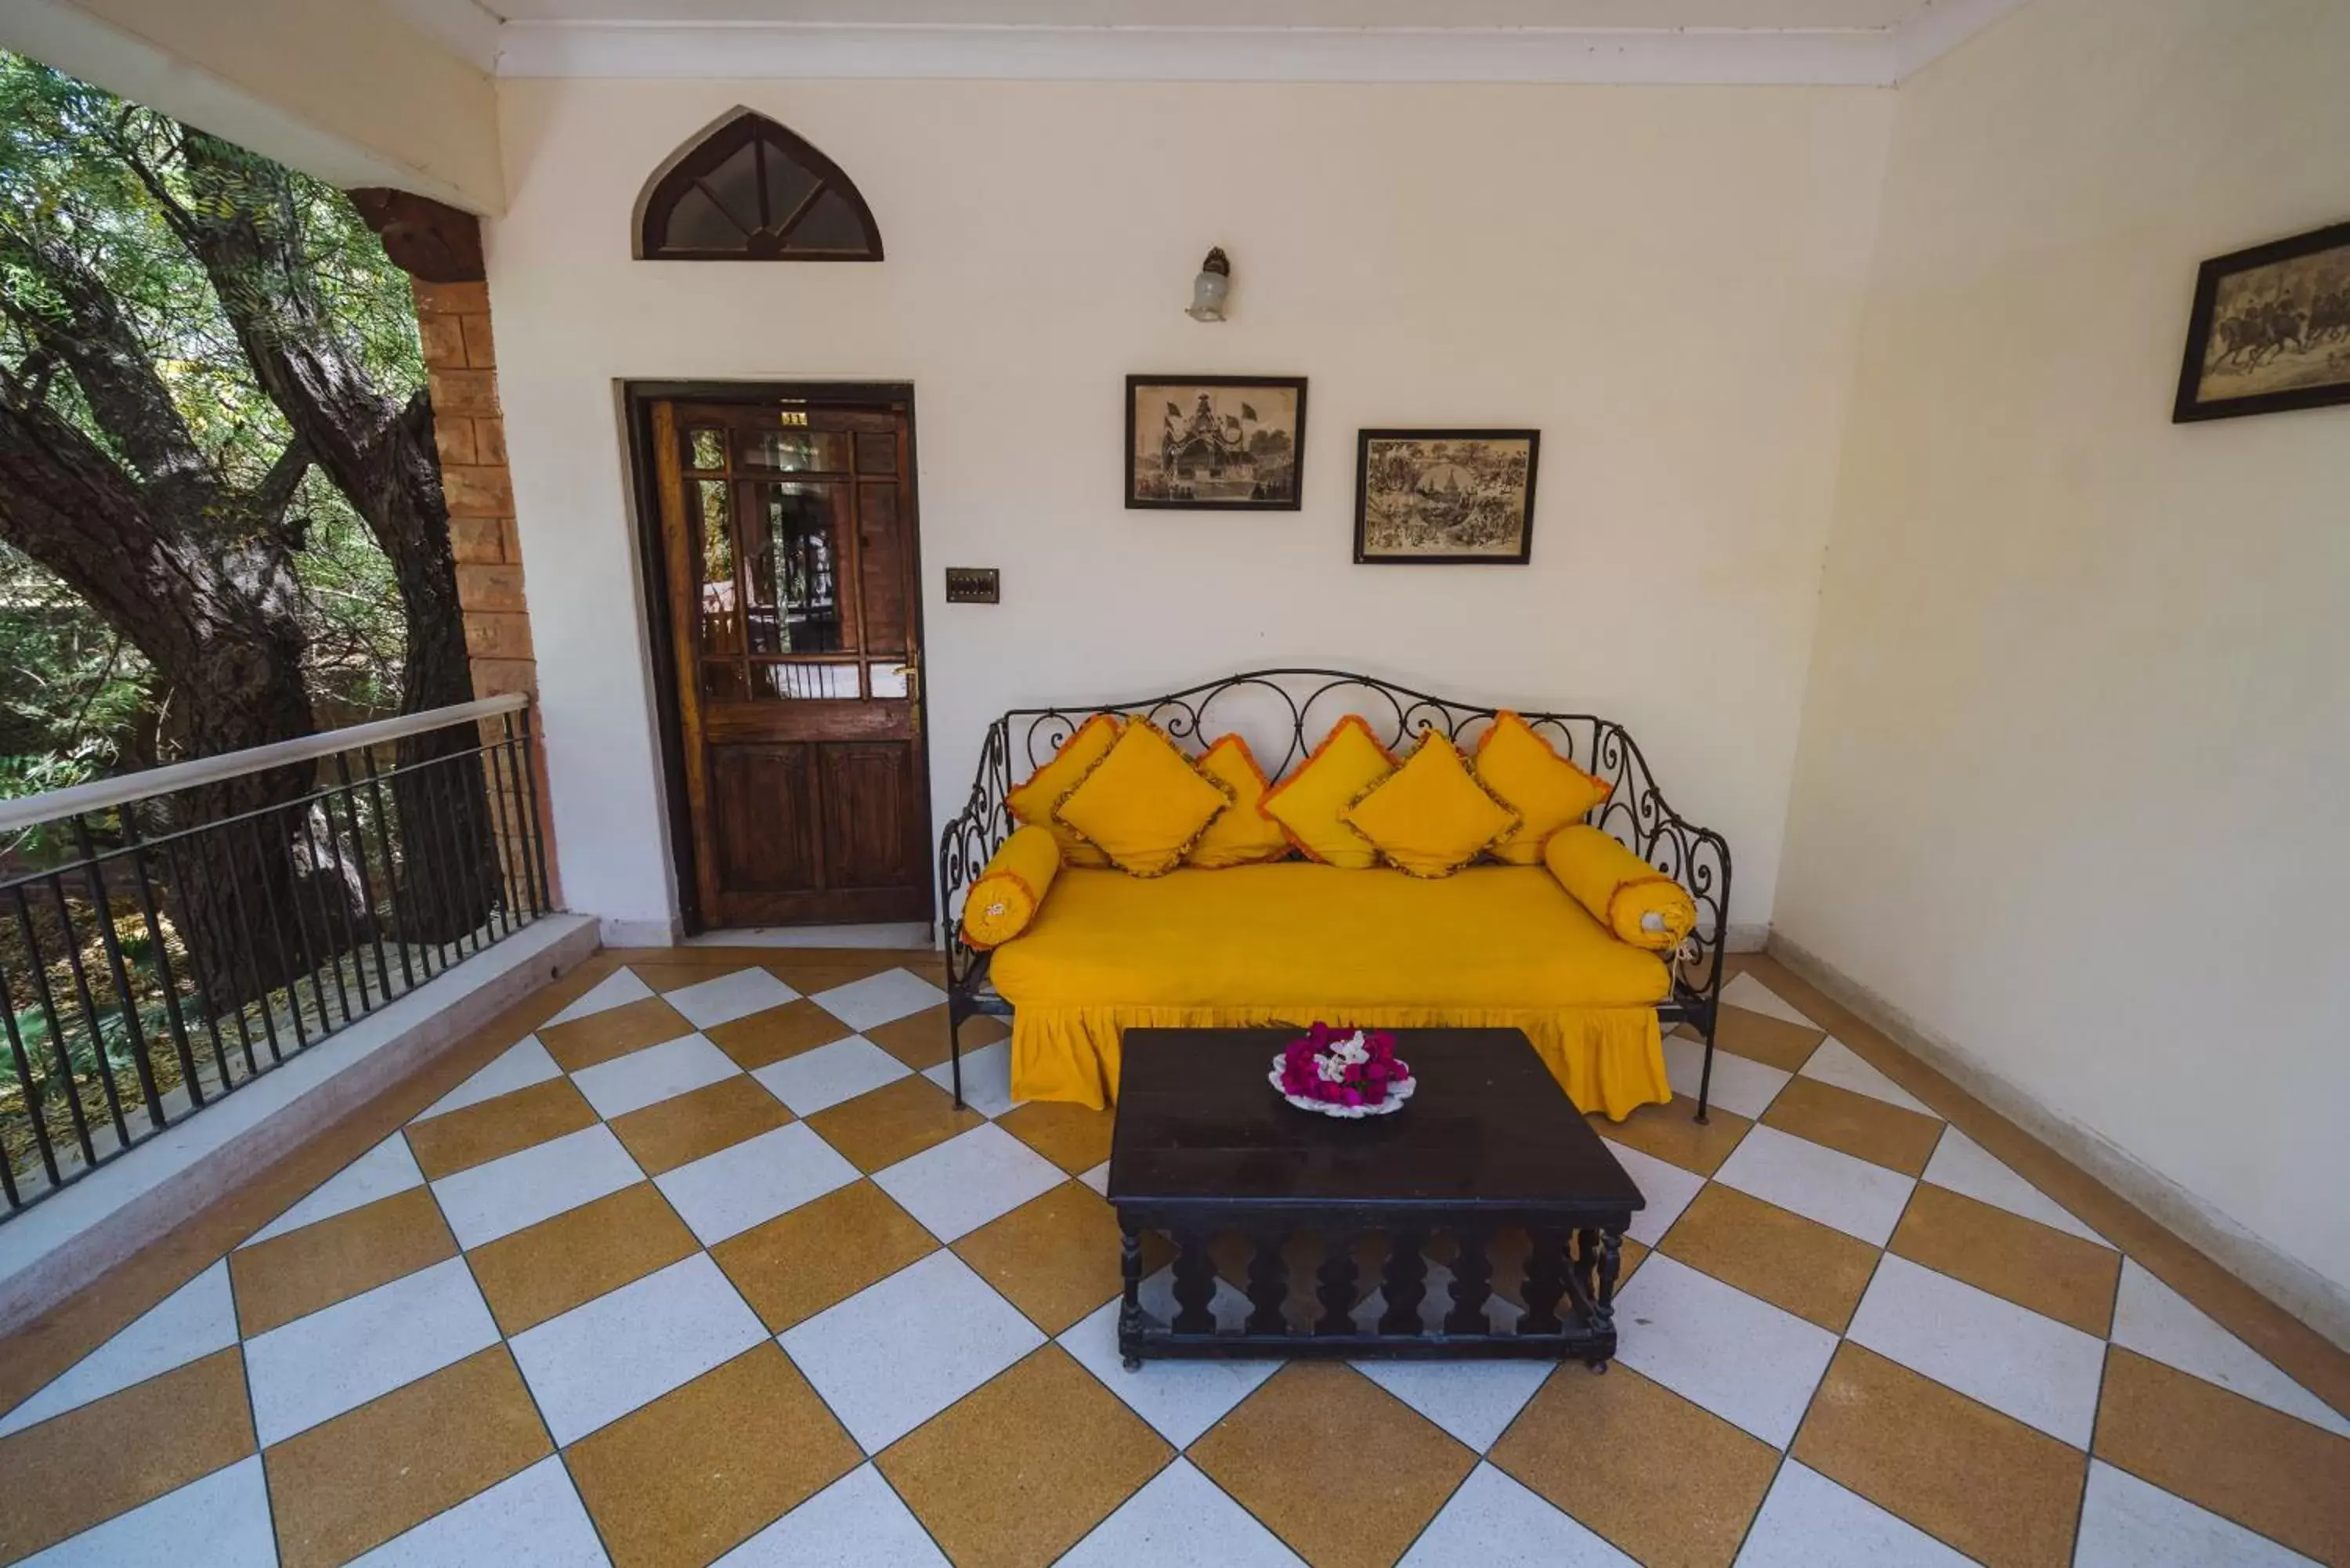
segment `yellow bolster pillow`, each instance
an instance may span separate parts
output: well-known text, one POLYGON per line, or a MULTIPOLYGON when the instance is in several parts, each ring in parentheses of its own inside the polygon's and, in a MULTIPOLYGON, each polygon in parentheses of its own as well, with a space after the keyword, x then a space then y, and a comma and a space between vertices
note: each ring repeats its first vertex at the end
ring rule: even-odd
POLYGON ((1060 849, 1049 828, 1034 825, 1016 828, 995 853, 966 897, 961 926, 968 945, 980 950, 991 949, 1018 935, 1032 921, 1061 865, 1060 849))
POLYGON ((1691 897, 1678 882, 1659 873, 1604 831, 1585 824, 1572 824, 1553 834, 1544 846, 1544 862, 1570 895, 1623 942, 1660 952, 1677 947, 1695 928, 1698 915, 1691 897))

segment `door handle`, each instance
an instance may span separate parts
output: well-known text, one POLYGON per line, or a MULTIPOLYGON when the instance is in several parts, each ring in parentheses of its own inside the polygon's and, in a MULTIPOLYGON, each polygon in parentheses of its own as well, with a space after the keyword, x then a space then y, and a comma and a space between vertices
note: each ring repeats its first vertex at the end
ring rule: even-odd
POLYGON ((893 672, 906 679, 906 700, 911 702, 919 702, 920 696, 920 666, 914 663, 904 663, 896 667, 893 672))

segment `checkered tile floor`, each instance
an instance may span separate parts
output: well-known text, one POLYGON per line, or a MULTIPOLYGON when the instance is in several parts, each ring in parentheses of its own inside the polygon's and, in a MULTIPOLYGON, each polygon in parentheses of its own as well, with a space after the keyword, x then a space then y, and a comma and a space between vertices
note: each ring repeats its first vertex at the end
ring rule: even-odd
MULTIPOLYGON (((1732 981, 1711 1126, 1694 1125, 1687 1101, 1602 1127, 1649 1199, 1626 1250, 1621 1359, 1608 1375, 1531 1364, 1155 1364, 1128 1375, 1115 1354, 1116 1227, 1101 1197, 1110 1118, 1064 1106, 1011 1106, 1002 1028, 965 1064, 972 1110, 950 1103, 937 960, 930 955, 704 951, 617 968, 411 1121, 0 1419, 0 1563, 208 1564, 2157 1564, 2350 1563, 2350 1423, 1747 974, 1732 981)), ((1669 1043, 1675 1085, 1693 1091, 1698 1047, 1669 1043)))

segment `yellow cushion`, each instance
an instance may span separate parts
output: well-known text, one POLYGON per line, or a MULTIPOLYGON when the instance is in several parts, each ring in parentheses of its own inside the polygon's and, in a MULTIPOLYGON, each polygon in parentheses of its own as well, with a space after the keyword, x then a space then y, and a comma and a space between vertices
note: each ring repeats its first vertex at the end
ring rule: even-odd
POLYGON ((1388 862, 1410 875, 1426 877, 1449 877, 1519 826, 1519 814, 1502 805, 1475 781, 1450 738, 1439 731, 1426 732, 1409 760, 1341 814, 1342 819, 1367 836, 1388 862))
POLYGON ((1031 928, 993 955, 992 979, 1014 1007, 1012 1066, 1014 1096, 1101 1106, 1116 1097, 1121 1031, 1137 1027, 1242 1027, 1325 1022, 1367 1027, 1509 1027, 1522 1029, 1579 1107, 1621 1117, 1638 1106, 1669 1100, 1654 1005, 1669 994, 1669 972, 1659 956, 1614 940, 1543 867, 1472 867, 1453 877, 1428 881, 1384 869, 1358 873, 1294 861, 1208 871, 1187 868, 1148 881, 1105 871, 1065 871, 1031 928))
POLYGON ((1262 807, 1305 855, 1319 863, 1352 869, 1368 869, 1378 863, 1377 850, 1369 839, 1341 818, 1340 813, 1394 770, 1394 762, 1360 715, 1347 714, 1295 772, 1265 795, 1262 807))
POLYGON ((1216 815, 1231 805, 1231 797, 1221 785, 1206 778, 1161 731, 1144 720, 1131 721, 1109 750, 1056 808, 1056 819, 1102 851, 1118 867, 1137 877, 1158 877, 1177 867, 1216 815))
POLYGON ((1270 786, 1244 738, 1231 733, 1217 741, 1196 763, 1200 773, 1229 788, 1233 805, 1212 820, 1187 858, 1189 865, 1201 868, 1222 868, 1286 857, 1291 843, 1277 824, 1263 815, 1260 805, 1270 786))
POLYGON ((1571 896, 1623 942, 1659 952, 1675 948, 1696 928, 1697 911, 1691 896, 1675 880, 1659 873, 1601 829, 1577 823, 1558 830, 1545 846, 1545 863, 1571 896))
POLYGON ((1112 714, 1096 714, 1063 741, 1054 756, 1006 796, 1006 806, 1016 822, 1046 827, 1060 848, 1064 861, 1070 866, 1106 867, 1110 863, 1105 854, 1053 817, 1055 806, 1109 750, 1121 730, 1120 721, 1112 714))
POLYGON ((1568 824, 1578 821, 1610 794, 1611 786, 1559 756, 1550 743, 1514 711, 1503 711, 1480 741, 1475 760, 1476 777, 1493 795, 1519 814, 1522 825, 1492 847, 1493 857, 1512 865, 1543 865, 1543 847, 1549 836, 1568 824))
POLYGON ((1061 866, 1060 850, 1048 831, 1037 826, 1015 828, 993 857, 968 892, 962 914, 962 927, 966 942, 974 949, 988 950, 1019 934, 1032 921, 1061 866))

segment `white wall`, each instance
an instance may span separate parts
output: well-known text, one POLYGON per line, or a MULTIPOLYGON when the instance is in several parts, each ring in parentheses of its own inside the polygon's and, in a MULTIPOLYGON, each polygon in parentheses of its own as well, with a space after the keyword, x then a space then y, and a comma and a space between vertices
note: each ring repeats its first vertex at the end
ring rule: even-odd
POLYGON ((577 908, 622 920, 666 919, 673 906, 614 383, 631 378, 903 378, 916 386, 935 800, 942 816, 965 796, 984 723, 1014 703, 1133 696, 1273 661, 1334 662, 1473 699, 1599 711, 1626 720, 1678 807, 1726 833, 1735 856, 1733 919, 1760 923, 1771 909, 1802 687, 1892 97, 1876 89, 505 81, 499 88, 510 211, 487 232, 504 400, 567 896, 577 908), (642 180, 680 142, 739 100, 779 118, 845 165, 876 209, 889 255, 879 266, 632 263, 628 219, 642 180), (1301 514, 1129 514, 1119 504, 1122 377, 1130 370, 1302 373, 1311 379, 1301 514), (1530 568, 1358 567, 1349 564, 1357 426, 1537 425, 1545 435, 1530 568), (1234 257, 1234 320, 1203 327, 1180 314, 1198 259, 1214 243, 1234 257), (945 606, 941 567, 1001 566, 1001 607, 945 606))
POLYGON ((2350 990, 2341 955, 2350 840, 2350 408, 2177 427, 2168 421, 2198 261, 2350 216, 2350 8, 2334 0, 2038 0, 1904 85, 1800 753, 1775 931, 1898 1006, 1960 1056, 2169 1184, 2198 1219, 2286 1255, 2267 1287, 2304 1312, 2350 1324, 2350 990))

